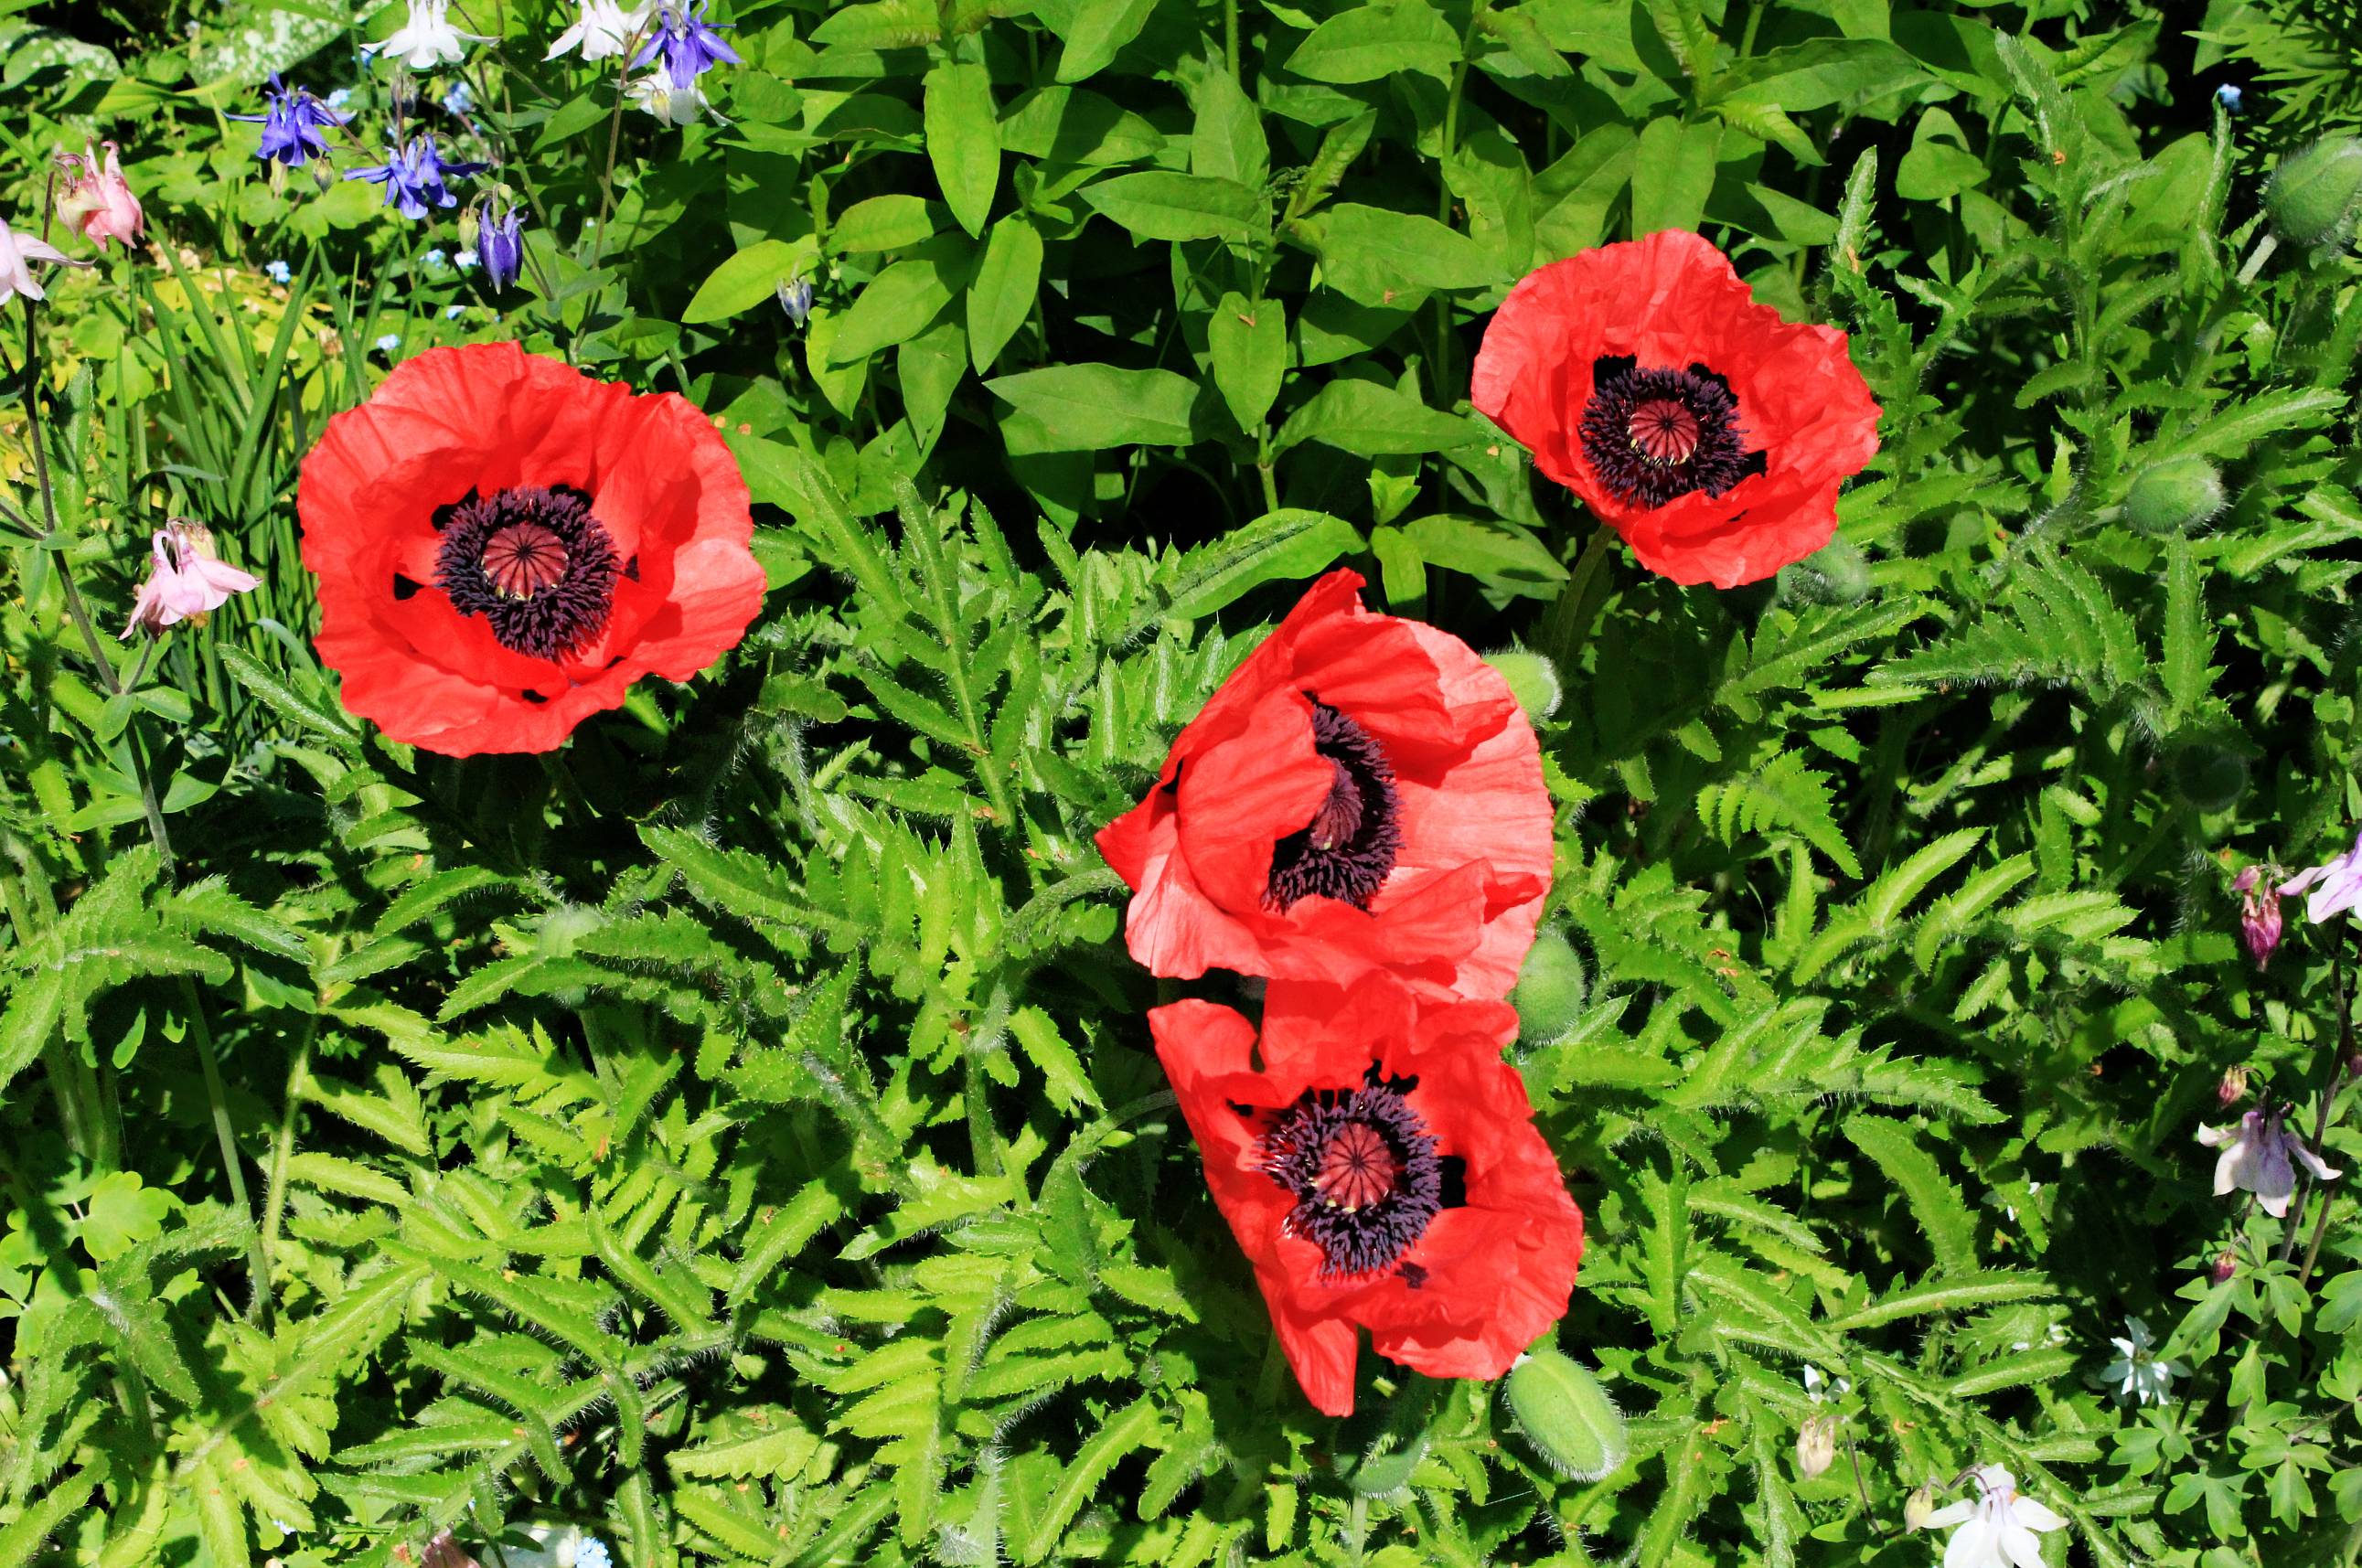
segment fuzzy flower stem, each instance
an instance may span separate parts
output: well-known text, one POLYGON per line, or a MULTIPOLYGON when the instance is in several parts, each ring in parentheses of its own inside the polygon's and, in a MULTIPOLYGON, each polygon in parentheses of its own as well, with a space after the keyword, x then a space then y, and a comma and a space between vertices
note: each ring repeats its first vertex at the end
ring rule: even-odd
POLYGON ((268 1174, 262 1225, 259 1236, 259 1255, 266 1281, 270 1275, 271 1261, 282 1223, 286 1199, 286 1176, 292 1154, 299 1107, 311 1088, 310 1062, 317 1027, 317 1015, 312 1014, 298 1036, 294 1057, 289 1070, 282 1113, 268 1174))
MULTIPOLYGON (((40 416, 40 368, 38 330, 33 301, 24 300, 26 325, 24 400, 28 422, 27 440, 32 450, 41 505, 42 536, 45 542, 58 535, 59 523, 40 416)), ((112 661, 75 584, 65 551, 52 551, 50 558, 61 587, 66 607, 109 698, 123 691, 112 661)), ((169 878, 175 868, 175 858, 150 774, 135 737, 130 747, 133 774, 138 783, 149 836, 157 850, 164 875, 169 878)))
MULTIPOLYGON (((184 976, 180 981, 191 1038, 202 1069, 215 1132, 232 1199, 238 1210, 251 1218, 253 1208, 244 1176, 226 1104, 226 1092, 215 1057, 214 1042, 200 993, 193 980, 184 976)), ((271 1311, 269 1264, 260 1231, 254 1233, 248 1254, 249 1298, 248 1312, 268 1329, 271 1311)))
POLYGON ((2236 276, 2236 285, 2243 289, 2249 286, 2277 248, 2278 237, 2268 231, 2260 238, 2236 276))

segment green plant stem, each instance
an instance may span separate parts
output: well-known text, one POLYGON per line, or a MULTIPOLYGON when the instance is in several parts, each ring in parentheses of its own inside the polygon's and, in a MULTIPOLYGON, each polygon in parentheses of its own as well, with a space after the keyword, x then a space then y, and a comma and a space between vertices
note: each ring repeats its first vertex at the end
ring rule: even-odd
POLYGON ((1239 0, 1224 0, 1224 44, 1226 61, 1230 74, 1234 83, 1242 83, 1239 0))
MULTIPOLYGON (((39 336, 33 301, 25 299, 26 342, 24 402, 28 419, 27 440, 32 451, 41 504, 42 541, 55 538, 60 529, 40 416, 39 336)), ((69 615, 75 625, 108 696, 118 696, 123 690, 111 659, 74 582, 63 551, 50 551, 51 565, 59 579, 69 615)), ((138 787, 148 828, 167 878, 174 869, 175 858, 149 768, 134 734, 128 737, 132 771, 138 787)))
MULTIPOLYGON (((2329 1049, 2327 1067, 2323 1074, 2310 1145, 2317 1156, 2323 1149, 2333 1107, 2344 1084, 2345 1064, 2355 1049, 2356 1039, 2352 1015, 2352 999, 2347 981, 2345 924, 2341 922, 2333 941, 2333 986, 2338 1018, 2338 1032, 2329 1049)), ((2286 1225, 2279 1258, 2286 1263, 2293 1253, 2296 1237, 2301 1227, 2303 1205, 2319 1191, 2319 1209, 2299 1281, 2301 1286, 2308 1280, 2322 1244, 2334 1196, 2321 1182, 2309 1180, 2302 1185, 2286 1225)))
MULTIPOLYGON (((1470 17, 1451 77, 1439 146, 1439 189, 1437 220, 1449 226, 1453 195, 1449 182, 1449 165, 1456 150, 1458 121, 1472 55, 1485 13, 1485 5, 1480 0, 1470 17)), ((1439 293, 1435 301, 1437 344, 1430 395, 1456 402, 1453 391, 1458 376, 1451 330, 1451 303, 1446 295, 1439 293)))
MULTIPOLYGON (((193 981, 184 976, 180 981, 191 1038, 200 1062, 224 1168, 233 1202, 241 1212, 252 1218, 253 1207, 244 1177, 226 1102, 226 1090, 215 1058, 214 1044, 200 993, 193 981)), ((249 1253, 249 1315, 259 1314, 267 1328, 270 1312, 269 1264, 259 1230, 254 1235, 249 1253)))
POLYGON ((292 1155, 298 1110, 311 1086, 310 1061, 317 1027, 317 1014, 309 1018, 297 1041, 295 1055, 288 1075, 281 1125, 274 1144, 268 1176, 259 1245, 264 1276, 268 1281, 283 1218, 286 1197, 286 1174, 292 1155))
POLYGON ((1609 556, 1615 537, 1611 529, 1600 523, 1587 541, 1561 591, 1546 613, 1538 633, 1539 648, 1557 665, 1562 681, 1572 684, 1578 673, 1579 658, 1608 585, 1609 556))

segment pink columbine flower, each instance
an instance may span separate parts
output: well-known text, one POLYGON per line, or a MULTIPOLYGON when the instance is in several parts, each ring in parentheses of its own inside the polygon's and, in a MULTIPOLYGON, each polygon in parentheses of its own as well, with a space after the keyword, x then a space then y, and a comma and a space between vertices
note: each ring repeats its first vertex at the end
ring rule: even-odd
POLYGON ((142 628, 153 635, 176 623, 210 613, 226 603, 232 596, 259 587, 258 579, 216 558, 210 552, 210 534, 198 525, 176 519, 152 536, 152 569, 149 580, 140 588, 129 621, 119 637, 127 638, 142 628))
POLYGON ((2222 1197, 2240 1188, 2253 1193, 2263 1210, 2275 1218, 2284 1218, 2295 1186, 2295 1167, 2300 1165, 2320 1181, 2335 1180, 2343 1172, 2328 1166, 2285 1126, 2286 1105, 2273 1104, 2246 1113, 2236 1128, 2201 1128, 2196 1138, 2205 1146, 2224 1148, 2215 1169, 2214 1194, 2222 1197))
POLYGON ((33 262, 51 262, 71 266, 88 266, 87 262, 75 260, 33 235, 14 232, 4 223, 0 223, 0 305, 18 297, 38 301, 46 298, 45 290, 32 271, 33 262))
POLYGON ((2285 889, 2274 884, 2278 869, 2274 867, 2271 878, 2268 878, 2262 867, 2251 865, 2239 871, 2232 886, 2241 898, 2240 922, 2243 940, 2258 971, 2264 970, 2283 936, 2284 922, 2279 904, 2285 889))
POLYGON ((67 156, 61 160, 72 176, 58 199, 59 216, 103 248, 111 240, 119 240, 128 248, 144 231, 144 212, 123 173, 116 142, 107 141, 103 155, 96 147, 88 147, 84 157, 67 156))
POLYGON ((2288 898, 2309 889, 2305 912, 2310 921, 2319 922, 2362 905, 2362 835, 2358 835, 2354 845, 2347 852, 2322 865, 2303 870, 2277 888, 2278 894, 2288 898))

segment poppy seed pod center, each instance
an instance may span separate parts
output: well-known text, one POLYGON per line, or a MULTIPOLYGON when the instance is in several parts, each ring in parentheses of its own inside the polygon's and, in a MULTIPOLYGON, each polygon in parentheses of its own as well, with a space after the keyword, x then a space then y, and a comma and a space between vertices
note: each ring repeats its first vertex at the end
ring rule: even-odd
POLYGON ((471 490, 467 497, 435 514, 442 536, 437 551, 437 583, 461 614, 483 616, 502 646, 529 657, 556 658, 575 653, 595 639, 609 619, 616 580, 623 573, 611 536, 591 513, 590 497, 570 488, 514 487, 483 498, 471 490))
POLYGON ((1748 476, 1764 471, 1764 453, 1745 451, 1737 400, 1725 378, 1700 363, 1683 370, 1641 369, 1630 355, 1595 360, 1594 391, 1580 421, 1582 447, 1602 484, 1623 505, 1655 507, 1698 490, 1717 498, 1748 476))
POLYGON ((1278 1117, 1262 1143, 1263 1170, 1298 1199, 1285 1221, 1288 1233, 1310 1239, 1321 1249, 1323 1278, 1369 1275, 1390 1268, 1419 1238, 1444 1204, 1443 1164, 1434 1137, 1404 1096, 1416 1083, 1397 1080, 1349 1090, 1308 1091, 1278 1117))
POLYGON ((1393 869, 1401 844, 1399 804, 1393 769, 1378 742, 1351 718, 1314 698, 1312 722, 1315 750, 1332 768, 1331 789, 1308 824, 1275 844, 1268 886, 1269 900, 1283 911, 1302 897, 1318 895, 1339 899, 1364 909, 1393 869))

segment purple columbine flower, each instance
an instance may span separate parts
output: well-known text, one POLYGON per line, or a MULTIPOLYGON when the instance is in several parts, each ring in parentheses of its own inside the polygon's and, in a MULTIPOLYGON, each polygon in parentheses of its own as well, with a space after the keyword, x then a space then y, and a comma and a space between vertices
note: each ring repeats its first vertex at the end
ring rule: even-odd
POLYGON ((2284 1122, 2289 1107, 2283 1102, 2272 1102, 2263 1109, 2247 1111, 2235 1128, 2201 1128, 2196 1137, 2202 1145, 2223 1148, 2215 1171, 2214 1193, 2223 1197, 2237 1189, 2253 1192, 2259 1206, 2273 1218, 2284 1218, 2295 1186, 2295 1167, 2301 1165, 2319 1181, 2335 1180, 2343 1172, 2326 1165, 2284 1122))
POLYGON ((2264 970, 2283 936, 2284 920, 2279 907, 2283 890, 2277 883, 2278 869, 2251 865, 2239 871, 2232 886, 2241 898, 2240 921, 2243 940, 2258 971, 2264 970))
POLYGON ((496 218, 488 209, 479 235, 477 249, 490 289, 495 293, 505 292, 516 280, 521 272, 523 253, 522 215, 513 204, 496 218))
POLYGON ((2288 898, 2310 889, 2306 906, 2307 919, 2317 922, 2362 904, 2362 835, 2357 835, 2355 845, 2347 852, 2322 865, 2303 870, 2277 888, 2278 895, 2288 898))
POLYGON ((450 208, 458 204, 458 199, 447 189, 446 179, 480 173, 489 166, 481 163, 442 161, 432 132, 414 137, 405 147, 390 149, 387 164, 346 171, 345 180, 365 180, 384 185, 387 204, 395 205, 404 218, 414 219, 426 215, 430 207, 450 208))
POLYGON ((270 74, 266 112, 260 115, 228 115, 229 119, 264 125, 257 157, 292 167, 301 167, 313 157, 326 157, 329 149, 321 131, 341 127, 351 119, 300 86, 284 87, 278 73, 270 74))
POLYGON ((673 93, 690 89, 697 78, 718 63, 742 63, 740 59, 714 28, 705 20, 706 0, 690 0, 686 6, 665 6, 660 9, 658 28, 632 62, 635 69, 660 59, 673 93))

